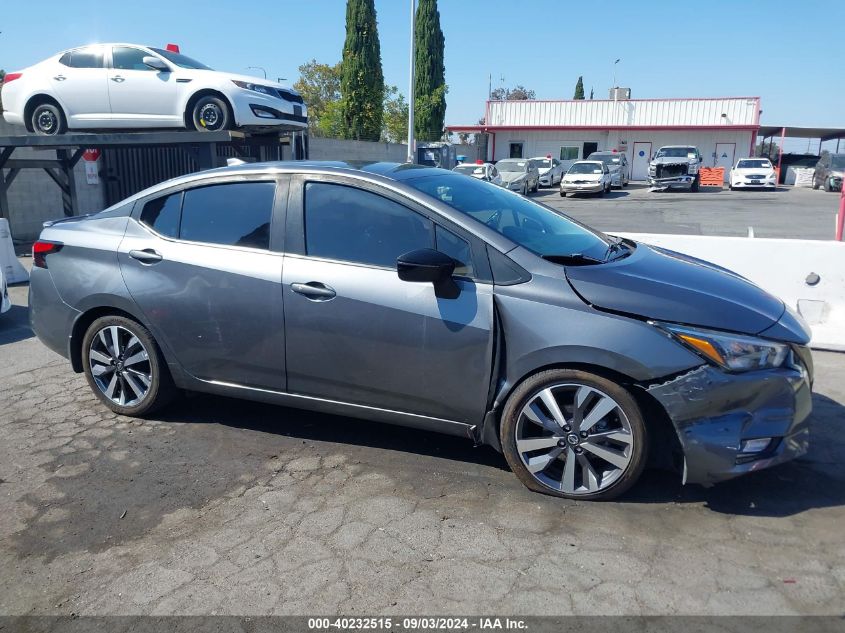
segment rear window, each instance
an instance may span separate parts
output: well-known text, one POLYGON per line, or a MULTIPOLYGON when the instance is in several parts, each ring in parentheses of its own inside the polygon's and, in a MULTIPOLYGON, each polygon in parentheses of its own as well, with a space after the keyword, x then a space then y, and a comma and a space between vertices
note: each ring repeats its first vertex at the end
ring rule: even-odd
POLYGON ((152 200, 146 203, 141 214, 140 221, 162 236, 174 238, 179 237, 179 228, 181 209, 182 191, 174 194, 152 200))

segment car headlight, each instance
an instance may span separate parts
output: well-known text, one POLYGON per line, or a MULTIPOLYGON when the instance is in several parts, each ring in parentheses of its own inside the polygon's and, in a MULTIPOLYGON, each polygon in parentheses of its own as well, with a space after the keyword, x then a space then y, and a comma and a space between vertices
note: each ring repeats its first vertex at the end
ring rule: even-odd
POLYGON ((245 82, 236 80, 232 80, 235 85, 239 87, 244 89, 253 91, 269 96, 275 96, 273 89, 266 86, 256 84, 249 82, 245 82))
POLYGON ((704 329, 659 322, 651 323, 667 332, 674 338, 706 359, 728 370, 740 372, 781 367, 789 353, 789 345, 752 336, 746 336, 704 329))

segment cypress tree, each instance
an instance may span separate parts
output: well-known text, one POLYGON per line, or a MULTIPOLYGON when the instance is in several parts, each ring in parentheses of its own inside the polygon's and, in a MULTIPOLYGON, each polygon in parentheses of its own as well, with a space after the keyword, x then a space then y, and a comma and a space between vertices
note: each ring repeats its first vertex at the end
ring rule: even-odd
POLYGON ((346 33, 341 70, 341 116, 343 137, 351 139, 378 141, 382 130, 383 113, 384 85, 374 0, 347 0, 346 15, 346 33))
POLYGON ((582 76, 579 76, 577 82, 573 99, 578 100, 584 100, 585 96, 582 76))
POLYGON ((416 17, 415 38, 415 132, 418 139, 426 141, 439 140, 443 133, 446 107, 445 94, 446 94, 444 56, 445 39, 440 25, 440 18, 436 0, 419 0, 416 17))

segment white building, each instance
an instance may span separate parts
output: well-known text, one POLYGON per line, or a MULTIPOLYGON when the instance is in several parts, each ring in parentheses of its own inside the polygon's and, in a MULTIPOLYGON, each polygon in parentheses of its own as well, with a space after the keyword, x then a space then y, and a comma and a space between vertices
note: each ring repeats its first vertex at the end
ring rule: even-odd
POLYGON ((759 129, 760 97, 731 97, 726 98, 652 99, 545 101, 487 101, 485 125, 447 126, 448 131, 455 133, 482 133, 488 135, 487 159, 493 161, 509 157, 527 158, 550 155, 568 162, 584 158, 596 150, 616 150, 628 156, 633 180, 646 180, 649 158, 662 145, 692 145, 698 147, 705 159, 705 166, 723 166, 727 172, 737 158, 753 155, 759 129))

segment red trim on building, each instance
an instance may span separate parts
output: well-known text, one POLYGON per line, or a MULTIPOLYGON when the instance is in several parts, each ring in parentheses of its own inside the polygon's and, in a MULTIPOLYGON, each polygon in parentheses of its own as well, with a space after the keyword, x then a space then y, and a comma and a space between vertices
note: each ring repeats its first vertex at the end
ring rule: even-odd
POLYGON ((575 100, 552 100, 554 99, 540 100, 535 99, 529 100, 498 100, 492 101, 488 100, 486 104, 493 103, 567 103, 573 102, 584 103, 591 101, 594 102, 645 102, 668 101, 705 101, 728 100, 756 100, 759 106, 760 96, 733 96, 731 97, 708 97, 686 98, 656 98, 634 99, 621 99, 615 100, 611 99, 575 100))
POLYGON ((477 133, 505 131, 509 130, 518 131, 546 131, 559 130, 563 131, 574 130, 605 131, 618 130, 625 131, 629 130, 652 131, 672 131, 683 130, 687 131, 704 130, 742 130, 755 132, 759 131, 759 125, 718 125, 702 126, 682 125, 660 126, 552 126, 464 126, 445 126, 449 132, 473 132, 477 133))

